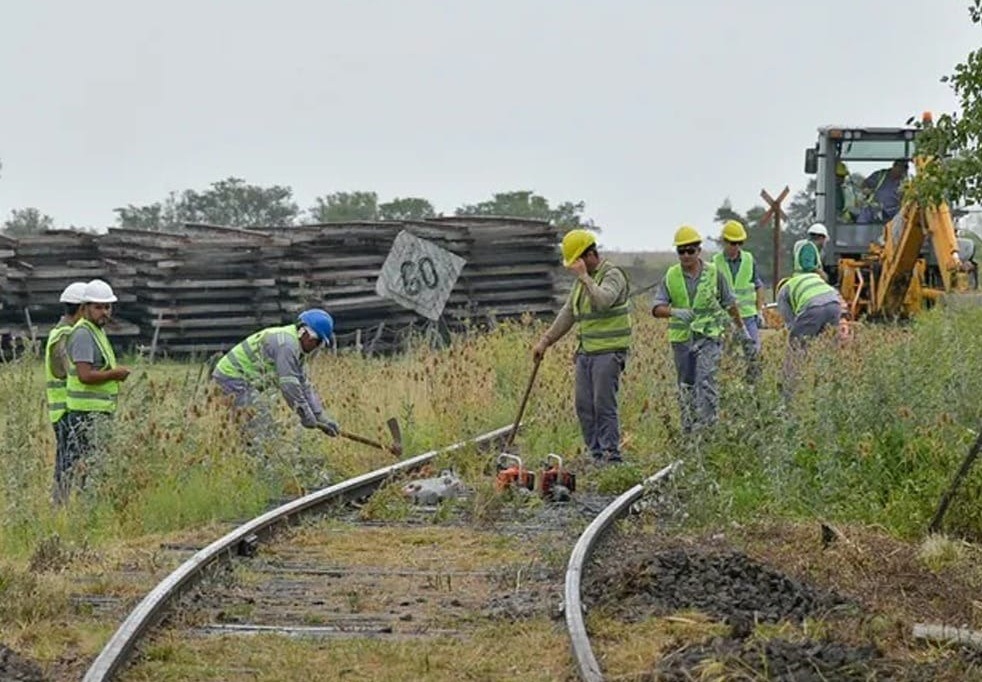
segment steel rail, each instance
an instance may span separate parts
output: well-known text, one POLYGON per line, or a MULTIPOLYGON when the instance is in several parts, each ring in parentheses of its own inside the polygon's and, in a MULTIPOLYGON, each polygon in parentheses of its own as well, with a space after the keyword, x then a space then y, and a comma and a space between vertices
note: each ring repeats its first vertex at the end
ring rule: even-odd
POLYGON ((457 450, 469 445, 482 444, 507 435, 512 428, 511 424, 466 440, 441 449, 431 451, 341 482, 292 501, 250 520, 199 551, 186 561, 151 590, 126 618, 86 672, 83 682, 106 682, 113 679, 122 666, 130 660, 141 637, 162 617, 165 610, 175 598, 203 577, 206 569, 218 560, 230 558, 244 540, 270 536, 278 525, 315 511, 323 505, 362 497, 380 487, 391 476, 418 468, 438 455, 457 450))
POLYGON ((603 682, 604 678, 592 649, 586 630, 581 592, 581 583, 585 564, 592 554, 598 541, 614 522, 629 511, 630 507, 650 486, 667 478, 682 464, 677 460, 622 494, 606 507, 591 523, 579 538, 570 555, 565 578, 564 613, 572 650, 579 676, 585 682, 603 682))

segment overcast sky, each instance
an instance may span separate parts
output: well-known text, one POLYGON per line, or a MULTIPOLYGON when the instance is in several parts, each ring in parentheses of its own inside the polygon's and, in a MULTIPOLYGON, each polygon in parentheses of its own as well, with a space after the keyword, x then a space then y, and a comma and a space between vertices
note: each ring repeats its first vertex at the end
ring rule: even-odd
POLYGON ((821 124, 896 125, 925 109, 952 111, 956 105, 949 87, 938 80, 981 43, 982 31, 968 20, 967 0, 825 0, 818 2, 763 0, 325 0, 233 1, 35 0, 5 3, 0 15, 0 214, 32 205, 52 215, 59 225, 110 226, 117 206, 155 202, 172 190, 201 189, 232 174, 257 184, 290 185, 301 208, 332 191, 375 190, 383 201, 398 196, 426 196, 444 213, 510 189, 532 189, 553 201, 584 200, 588 215, 604 227, 603 244, 620 249, 664 250, 683 221, 709 230, 716 207, 728 196, 741 212, 756 201, 761 188, 803 187, 803 154, 821 124))

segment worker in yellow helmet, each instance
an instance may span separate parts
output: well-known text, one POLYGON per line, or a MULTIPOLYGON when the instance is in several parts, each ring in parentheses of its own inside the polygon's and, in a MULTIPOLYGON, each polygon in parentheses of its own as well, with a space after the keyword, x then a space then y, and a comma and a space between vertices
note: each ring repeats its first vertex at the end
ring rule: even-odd
POLYGON ((599 463, 612 463, 624 461, 620 446, 620 432, 617 399, 620 375, 624 369, 631 339, 631 321, 629 311, 629 283, 626 273, 599 256, 595 236, 590 231, 575 229, 566 234, 562 241, 563 264, 577 277, 569 296, 550 327, 533 347, 533 359, 540 362, 547 348, 560 339, 576 324, 578 328, 578 344, 575 359, 575 407, 588 453, 599 463))
POLYGON ((727 312, 736 325, 741 343, 748 344, 752 342, 739 309, 735 295, 724 273, 712 263, 704 263, 700 257, 702 237, 695 228, 685 225, 677 229, 673 242, 680 262, 672 265, 654 295, 652 313, 655 318, 669 318, 668 337, 672 347, 678 382, 682 431, 687 433, 710 426, 718 420, 719 395, 717 377, 727 312))
POLYGON ((736 220, 729 220, 724 223, 721 236, 723 251, 715 254, 711 262, 723 274, 734 294, 751 342, 742 345, 747 361, 747 380, 752 383, 756 381, 760 371, 759 354, 761 350, 760 329, 763 325, 762 311, 765 303, 764 286, 757 269, 756 262, 751 252, 742 247, 747 239, 747 233, 743 224, 736 220))

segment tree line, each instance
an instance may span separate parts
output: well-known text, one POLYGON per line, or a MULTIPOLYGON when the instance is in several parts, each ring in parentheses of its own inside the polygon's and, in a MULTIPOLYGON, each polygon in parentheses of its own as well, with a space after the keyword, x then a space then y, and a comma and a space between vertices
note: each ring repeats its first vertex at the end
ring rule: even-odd
MULTIPOLYGON (((239 177, 230 177, 213 183, 204 191, 191 189, 171 193, 163 200, 144 205, 131 204, 114 209, 116 227, 163 232, 175 230, 184 223, 201 223, 235 227, 292 226, 303 224, 346 221, 421 220, 438 216, 430 200, 419 197, 398 197, 382 202, 375 191, 336 192, 317 197, 309 208, 302 210, 294 199, 292 188, 281 185, 263 186, 251 184, 239 177)), ((456 207, 454 216, 499 215, 547 220, 564 229, 583 227, 599 230, 594 221, 584 215, 585 203, 565 201, 554 205, 546 198, 528 189, 496 193, 488 200, 456 207)), ((0 232, 14 237, 36 234, 55 227, 54 219, 36 208, 14 209, 0 227, 0 232)))

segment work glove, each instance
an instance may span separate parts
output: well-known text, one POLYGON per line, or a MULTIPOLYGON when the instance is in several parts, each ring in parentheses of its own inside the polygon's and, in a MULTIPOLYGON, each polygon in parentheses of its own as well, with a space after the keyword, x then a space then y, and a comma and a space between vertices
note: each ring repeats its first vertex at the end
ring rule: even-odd
POLYGON ((695 316, 694 310, 687 308, 670 308, 670 317, 676 318, 684 323, 688 324, 692 322, 695 316))
POLYGON ((736 337, 741 346, 749 355, 756 351, 755 343, 746 326, 741 325, 737 330, 737 335, 736 337))
POLYGON ((326 414, 323 414, 318 417, 316 427, 330 437, 337 437, 340 433, 340 427, 339 423, 326 414))
POLYGON ((756 317, 756 321, 757 323, 758 329, 766 329, 766 323, 763 314, 758 313, 756 317))

